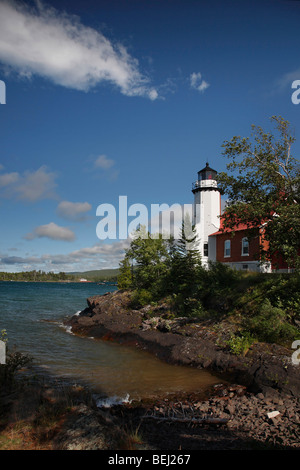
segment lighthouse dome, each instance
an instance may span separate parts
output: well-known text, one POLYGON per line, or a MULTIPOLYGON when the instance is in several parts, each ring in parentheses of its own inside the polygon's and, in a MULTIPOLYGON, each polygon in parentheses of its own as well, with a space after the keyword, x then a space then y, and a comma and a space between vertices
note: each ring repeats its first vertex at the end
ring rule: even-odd
POLYGON ((216 170, 212 169, 209 165, 209 163, 206 163, 206 164, 205 168, 204 168, 198 172, 198 179, 199 181, 208 180, 216 180, 217 172, 216 170))

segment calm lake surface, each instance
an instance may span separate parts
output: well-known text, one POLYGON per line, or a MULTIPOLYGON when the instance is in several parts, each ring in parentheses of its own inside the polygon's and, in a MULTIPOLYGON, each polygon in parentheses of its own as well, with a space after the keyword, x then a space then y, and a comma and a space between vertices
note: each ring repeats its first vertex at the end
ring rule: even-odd
POLYGON ((0 282, 0 330, 6 329, 8 338, 8 347, 17 349, 32 356, 35 364, 52 374, 71 381, 83 382, 90 386, 95 393, 112 400, 136 399, 155 396, 160 393, 173 393, 183 391, 204 391, 208 387, 221 381, 205 371, 179 366, 174 366, 163 363, 149 353, 109 342, 76 336, 62 326, 64 320, 86 308, 88 297, 116 290, 115 286, 86 283, 0 282))

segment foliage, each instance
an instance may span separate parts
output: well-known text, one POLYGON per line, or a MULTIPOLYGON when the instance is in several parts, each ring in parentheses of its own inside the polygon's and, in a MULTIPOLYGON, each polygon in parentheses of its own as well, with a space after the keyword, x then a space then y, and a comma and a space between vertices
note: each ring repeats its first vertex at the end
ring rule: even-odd
POLYGON ((240 280, 236 285, 236 289, 237 294, 232 306, 230 313, 231 315, 238 314, 241 316, 241 325, 243 332, 247 332, 261 341, 268 342, 273 342, 286 345, 295 339, 300 337, 300 332, 297 326, 299 315, 300 291, 299 292, 300 280, 300 274, 266 274, 257 273, 247 276, 240 274, 240 280))
POLYGON ((245 317, 243 323, 244 328, 261 341, 272 343, 277 343, 284 344, 290 342, 296 337, 300 337, 299 331, 296 327, 289 323, 285 311, 281 308, 279 308, 272 305, 269 299, 267 299, 260 305, 259 309, 255 310, 251 315, 245 317))
POLYGON ((211 312, 218 312, 219 316, 228 313, 232 308, 235 303, 235 300, 238 294, 238 286, 240 282, 240 274, 226 265, 219 262, 209 263, 209 269, 202 272, 201 280, 198 291, 198 298, 201 300, 203 307, 211 312))
POLYGON ((247 332, 243 332, 242 334, 232 334, 230 338, 227 342, 227 346, 229 347, 230 352, 231 352, 236 355, 238 355, 245 354, 249 348, 253 343, 256 339, 247 332))
POLYGON ((8 353, 6 357, 6 364, 2 364, 0 367, 0 383, 10 386, 13 382, 15 377, 16 372, 24 367, 30 363, 32 359, 28 355, 22 354, 24 353, 17 351, 13 351, 15 352, 8 353))
POLYGON ((201 277, 204 271, 201 265, 201 259, 197 245, 198 241, 195 229, 187 215, 182 224, 180 238, 177 242, 173 241, 170 253, 168 283, 169 292, 173 295, 174 305, 175 309, 185 315, 188 315, 192 312, 201 311, 201 307, 196 299, 198 290, 201 283, 201 277))
POLYGON ((149 304, 153 303, 153 296, 151 292, 145 289, 142 289, 138 290, 134 290, 132 293, 131 300, 130 304, 132 308, 137 309, 149 304))
POLYGON ((5 342, 3 343, 7 343, 8 340, 7 335, 6 329, 2 329, 0 332, 0 341, 5 342))
POLYGON ((130 265, 130 262, 127 256, 120 263, 119 274, 117 280, 117 284, 119 289, 130 289, 132 285, 132 269, 130 265))
POLYGON ((299 255, 300 239, 300 173, 299 161, 291 155, 291 147, 295 140, 291 133, 288 122, 281 117, 272 116, 271 120, 275 125, 276 134, 266 132, 260 127, 252 125, 252 139, 236 136, 223 144, 224 150, 223 154, 231 160, 226 169, 232 174, 222 172, 218 174, 218 185, 222 192, 228 196, 229 203, 224 215, 224 226, 232 228, 239 222, 246 224, 249 229, 249 236, 253 226, 263 226, 263 235, 260 246, 262 260, 268 260, 276 255, 279 261, 281 256, 292 267, 300 267, 299 255))
POLYGON ((291 275, 289 274, 274 275, 271 283, 271 279, 266 279, 267 287, 266 297, 271 300, 272 300, 272 304, 276 307, 282 308, 285 312, 285 314, 291 321, 295 322, 300 321, 300 275, 298 274, 291 275))
POLYGON ((145 227, 141 226, 134 234, 130 247, 126 252, 125 257, 121 265, 121 284, 129 284, 129 266, 133 266, 131 270, 131 288, 140 290, 144 289, 151 292, 153 298, 160 298, 164 288, 164 284, 168 269, 166 261, 168 254, 168 244, 161 234, 153 235, 145 231, 145 227))
MULTIPOLYGON (((30 363, 32 360, 30 356, 26 355, 21 352, 17 351, 10 351, 6 347, 6 359, 5 364, 0 364, 0 386, 5 387, 11 387, 14 381, 16 372, 30 363)), ((2 330, 0 339, 6 343, 8 343, 8 340, 6 330, 2 330)))
POLYGON ((173 308, 180 314, 188 315, 192 312, 198 312, 202 310, 202 306, 197 299, 197 293, 202 272, 201 261, 197 245, 197 239, 195 229, 192 225, 190 220, 187 216, 182 224, 180 238, 176 240, 163 238, 160 234, 150 235, 142 225, 136 232, 129 248, 126 252, 125 257, 120 264, 120 272, 118 283, 118 288, 131 288, 134 292, 132 298, 133 305, 142 306, 146 303, 154 302, 166 296, 171 295, 173 308))

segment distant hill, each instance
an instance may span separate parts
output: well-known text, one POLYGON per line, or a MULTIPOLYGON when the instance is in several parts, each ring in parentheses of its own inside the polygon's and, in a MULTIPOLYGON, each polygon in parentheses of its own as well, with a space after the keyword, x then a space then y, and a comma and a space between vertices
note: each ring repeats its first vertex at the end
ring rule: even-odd
POLYGON ((117 268, 113 269, 108 269, 96 270, 81 272, 75 272, 65 273, 76 277, 77 278, 84 278, 91 281, 106 280, 113 281, 117 280, 117 276, 119 275, 119 270, 120 269, 117 268))

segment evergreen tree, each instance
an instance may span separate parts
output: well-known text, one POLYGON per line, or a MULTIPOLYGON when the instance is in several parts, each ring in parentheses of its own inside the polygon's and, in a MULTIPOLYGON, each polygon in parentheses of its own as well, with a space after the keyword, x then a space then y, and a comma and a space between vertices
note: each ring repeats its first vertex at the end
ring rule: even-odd
POLYGON ((119 270, 120 272, 117 280, 119 289, 130 289, 132 285, 132 276, 133 276, 132 272, 132 268, 130 264, 130 260, 127 255, 120 263, 119 266, 119 270))
POLYGON ((175 297, 176 301, 175 302, 177 309, 182 310, 185 315, 192 309, 192 304, 197 304, 196 298, 200 283, 202 270, 200 254, 198 248, 198 240, 195 228, 192 224, 189 217, 187 215, 182 223, 181 236, 175 245, 171 258, 171 268, 169 274, 170 283, 169 281, 170 288, 175 297))
POLYGON ((176 310, 183 315, 188 315, 199 306, 198 297, 203 271, 200 254, 198 248, 198 241, 195 229, 187 215, 182 224, 180 239, 176 240, 174 238, 164 239, 160 234, 153 236, 146 232, 145 227, 140 227, 135 233, 129 248, 126 252, 124 260, 120 264, 120 275, 118 281, 119 288, 135 290, 135 299, 137 304, 154 300, 158 300, 170 295, 173 297, 176 310))

